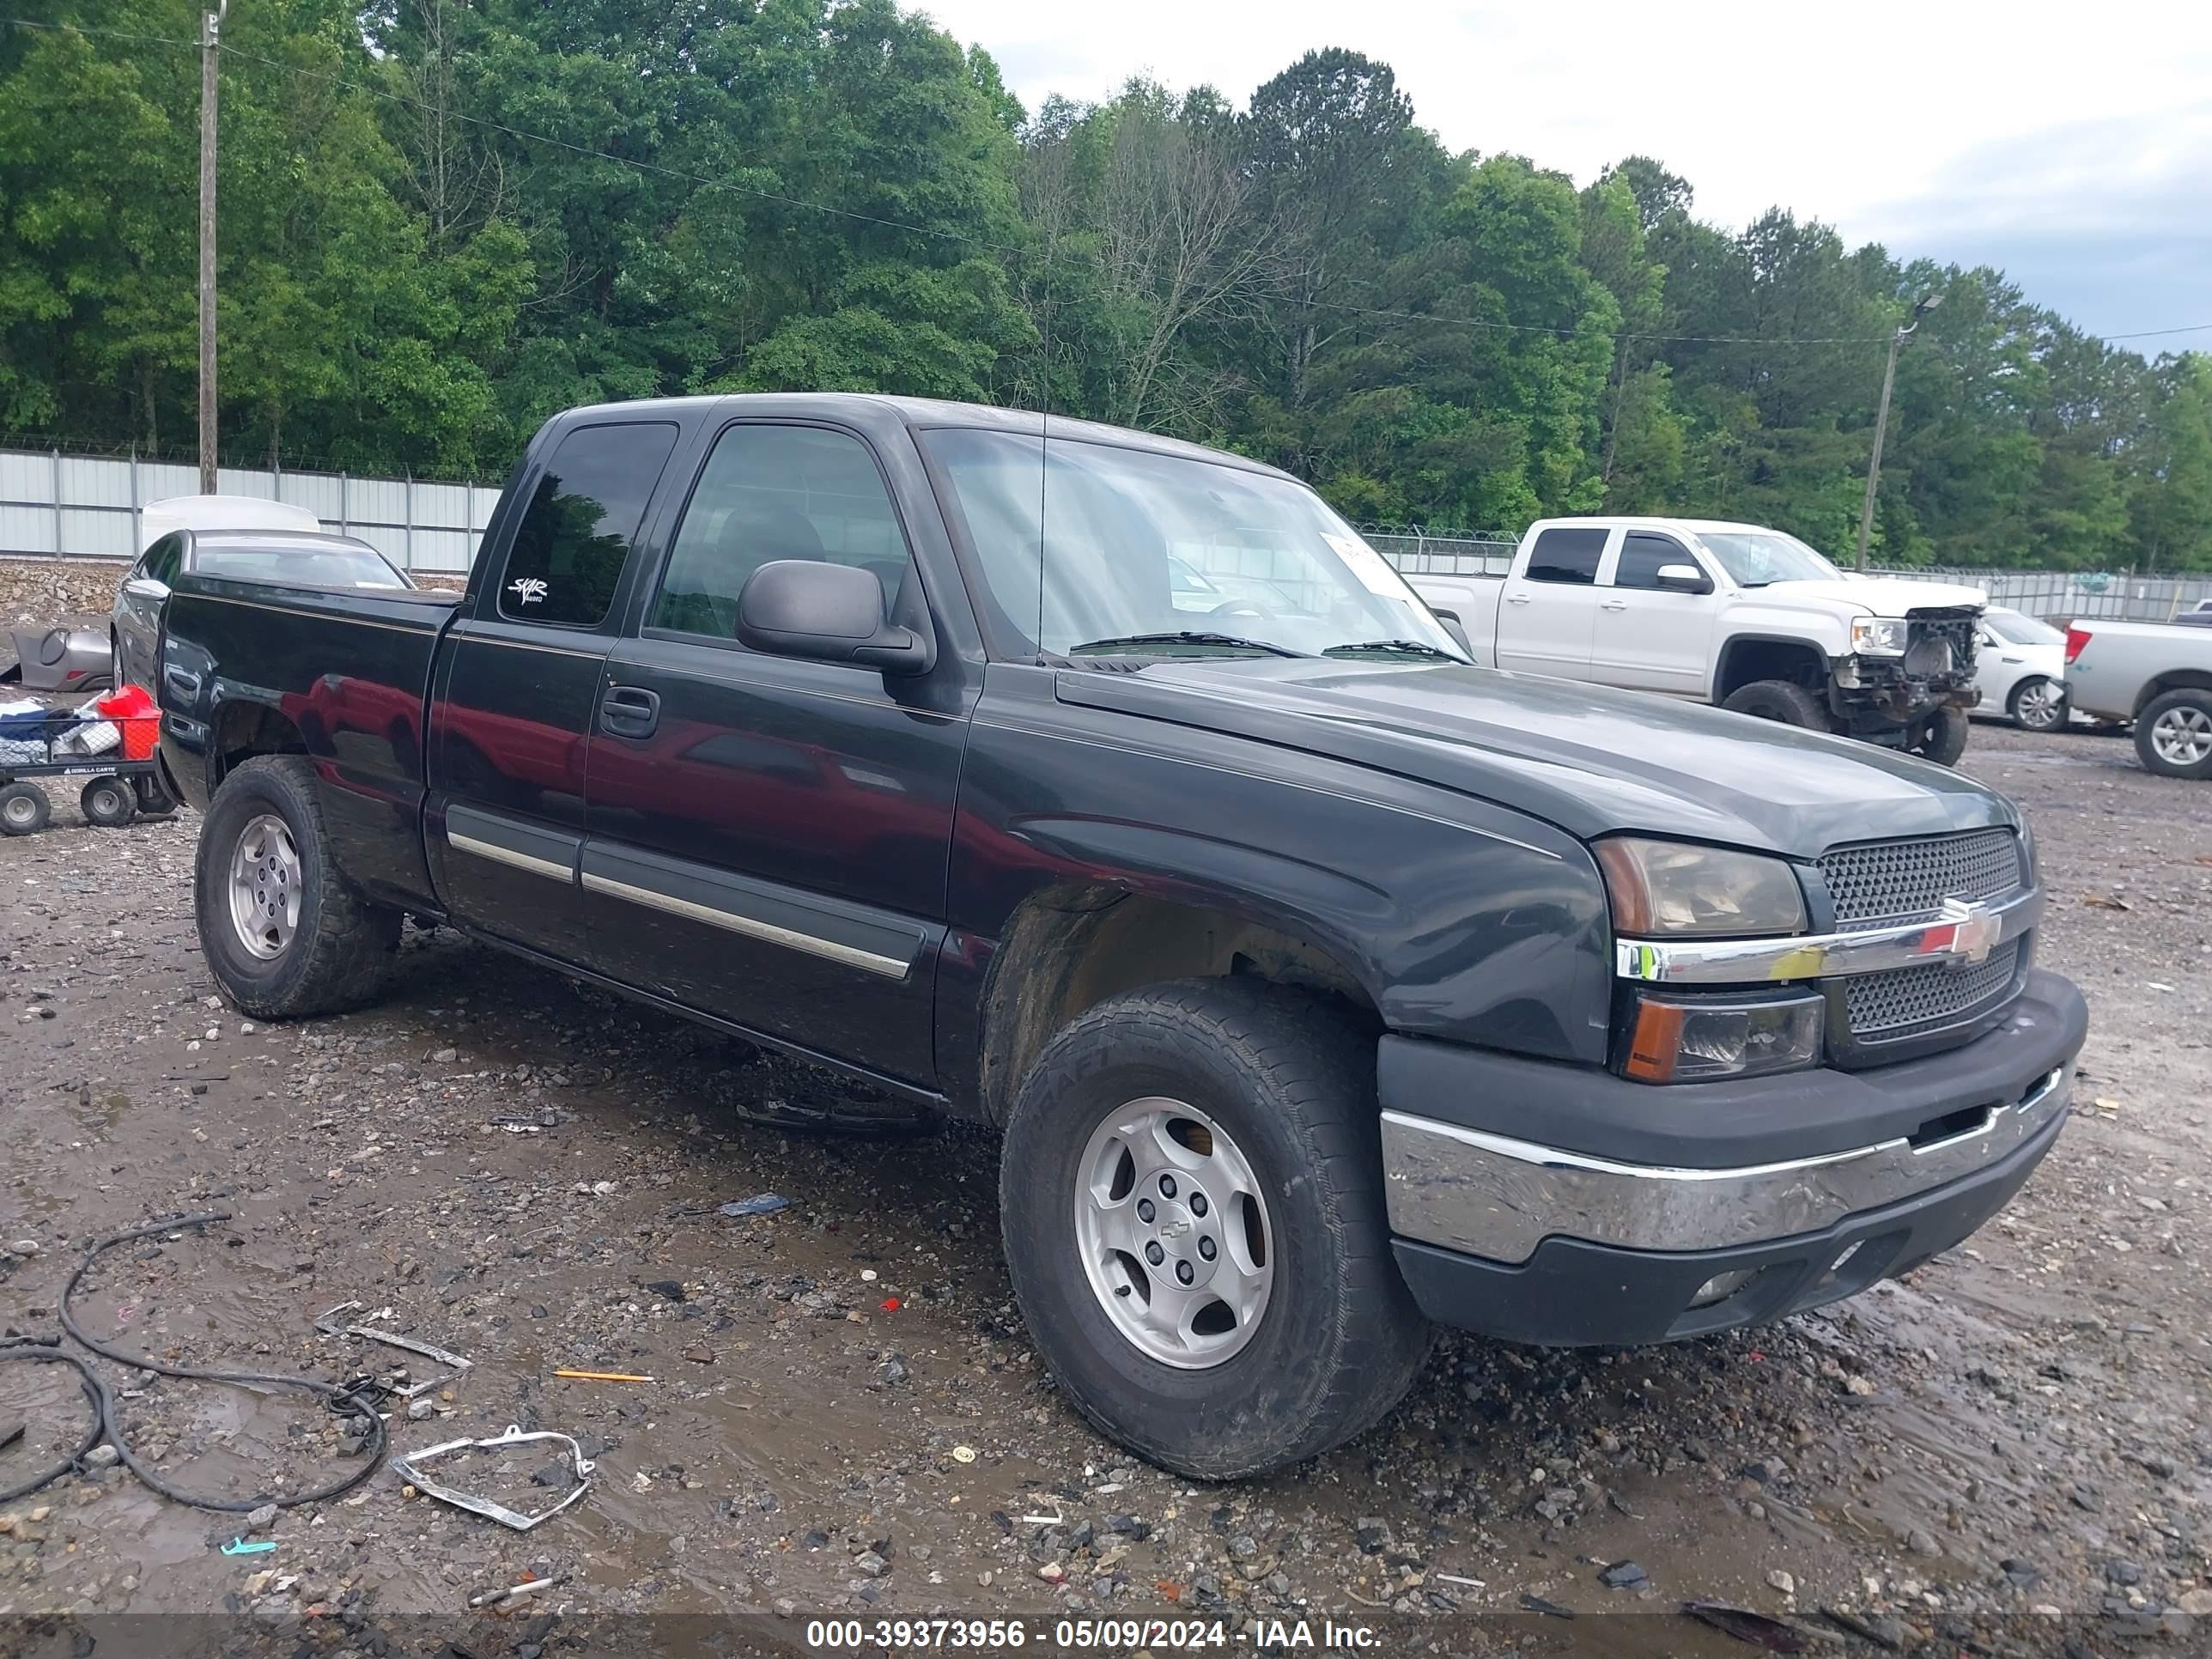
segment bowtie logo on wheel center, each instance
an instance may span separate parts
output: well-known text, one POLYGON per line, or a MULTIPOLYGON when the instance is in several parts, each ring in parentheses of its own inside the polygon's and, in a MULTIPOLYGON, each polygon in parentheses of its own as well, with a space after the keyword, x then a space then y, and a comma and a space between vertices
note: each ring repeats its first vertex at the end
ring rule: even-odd
POLYGON ((1182 1176, 1164 1172, 1150 1183, 1151 1189, 1137 1199, 1137 1218, 1149 1233, 1143 1251, 1148 1268, 1160 1281, 1188 1290, 1205 1284, 1212 1276, 1220 1249, 1214 1225, 1215 1205, 1203 1188, 1182 1176))

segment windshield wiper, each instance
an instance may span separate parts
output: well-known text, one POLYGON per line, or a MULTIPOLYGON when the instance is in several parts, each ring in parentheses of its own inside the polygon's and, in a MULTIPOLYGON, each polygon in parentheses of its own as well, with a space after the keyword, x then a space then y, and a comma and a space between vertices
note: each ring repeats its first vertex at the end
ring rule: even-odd
POLYGON ((1357 653, 1419 654, 1455 662, 1464 662, 1463 658, 1422 641, 1401 639, 1386 639, 1346 643, 1327 647, 1320 653, 1327 658, 1357 653))
POLYGON ((1217 632, 1198 631, 1171 631, 1109 637, 1071 647, 1068 654, 1156 645, 1187 645, 1248 649, 1294 659, 1309 654, 1281 645, 1217 632))

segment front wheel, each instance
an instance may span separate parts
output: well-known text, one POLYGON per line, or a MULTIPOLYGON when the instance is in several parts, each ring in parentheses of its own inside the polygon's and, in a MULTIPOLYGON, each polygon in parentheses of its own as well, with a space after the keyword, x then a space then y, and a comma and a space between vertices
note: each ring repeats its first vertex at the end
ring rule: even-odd
POLYGON ((1002 1222, 1010 1273, 1032 1339, 1070 1399, 1097 1428, 1162 1468, 1198 1480, 1234 1479, 1294 1464, 1330 1449, 1376 1422, 1401 1397, 1426 1353, 1431 1334, 1394 1265, 1382 1190, 1372 1035, 1334 1003, 1250 981, 1196 981, 1167 983, 1112 997, 1053 1036, 1021 1086, 1006 1130, 1001 1173, 1002 1222))
POLYGON ((1790 681, 1765 680, 1744 685, 1730 695, 1722 705, 1725 709, 1808 730, 1833 731, 1833 722, 1823 701, 1810 689, 1790 681))
POLYGON ((1966 747, 1970 727, 1966 712, 1948 705, 1937 708, 1917 721, 1908 732, 1908 752, 1945 766, 1955 766, 1966 747))
POLYGON ((33 835, 45 827, 51 817, 51 801, 44 790, 33 782, 16 781, 0 787, 0 832, 13 837, 33 835))
POLYGON ((2068 720, 2067 696, 2063 684, 2047 677, 2036 676, 2022 682, 2011 694, 2008 710, 2015 724, 2029 731, 2045 732, 2061 728, 2068 720))
POLYGON ((256 1018, 291 1018, 354 1007, 372 999, 398 946, 402 917, 398 910, 366 902, 349 886, 331 856, 311 763, 297 756, 262 756, 247 761, 226 775, 203 821, 197 856, 195 892, 198 929, 204 954, 222 991, 241 1012, 256 1018))
POLYGON ((2134 738, 2139 758, 2147 770, 2162 775, 2196 780, 2212 777, 2212 692, 2187 688, 2166 693, 2148 703, 2136 718, 2134 738))

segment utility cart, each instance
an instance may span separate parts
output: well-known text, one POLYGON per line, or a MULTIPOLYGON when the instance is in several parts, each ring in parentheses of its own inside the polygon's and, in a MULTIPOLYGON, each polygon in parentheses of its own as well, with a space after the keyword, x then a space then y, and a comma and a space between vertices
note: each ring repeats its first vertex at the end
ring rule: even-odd
POLYGON ((84 777, 79 799, 86 820, 98 827, 119 828, 140 816, 164 817, 178 805, 164 787, 155 757, 158 738, 159 714, 84 719, 74 710, 52 710, 40 715, 0 717, 0 832, 14 837, 34 834, 46 826, 52 813, 51 798, 38 781, 52 777, 84 777))

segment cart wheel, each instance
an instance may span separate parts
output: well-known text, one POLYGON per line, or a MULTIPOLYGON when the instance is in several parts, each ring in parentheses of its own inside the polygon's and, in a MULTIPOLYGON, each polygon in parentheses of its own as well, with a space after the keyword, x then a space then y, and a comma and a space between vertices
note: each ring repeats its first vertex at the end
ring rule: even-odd
POLYGON ((137 813, 137 803, 131 785, 120 776, 106 775, 94 778, 84 787, 80 798, 81 809, 88 823, 101 828, 120 828, 129 823, 137 813))
POLYGON ((174 813, 181 803, 165 788, 160 777, 151 773, 137 775, 132 780, 138 816, 149 818, 166 817, 174 813))
POLYGON ((20 781, 0 787, 0 832, 16 836, 33 835, 46 826, 51 816, 51 803, 44 790, 35 784, 20 781))

